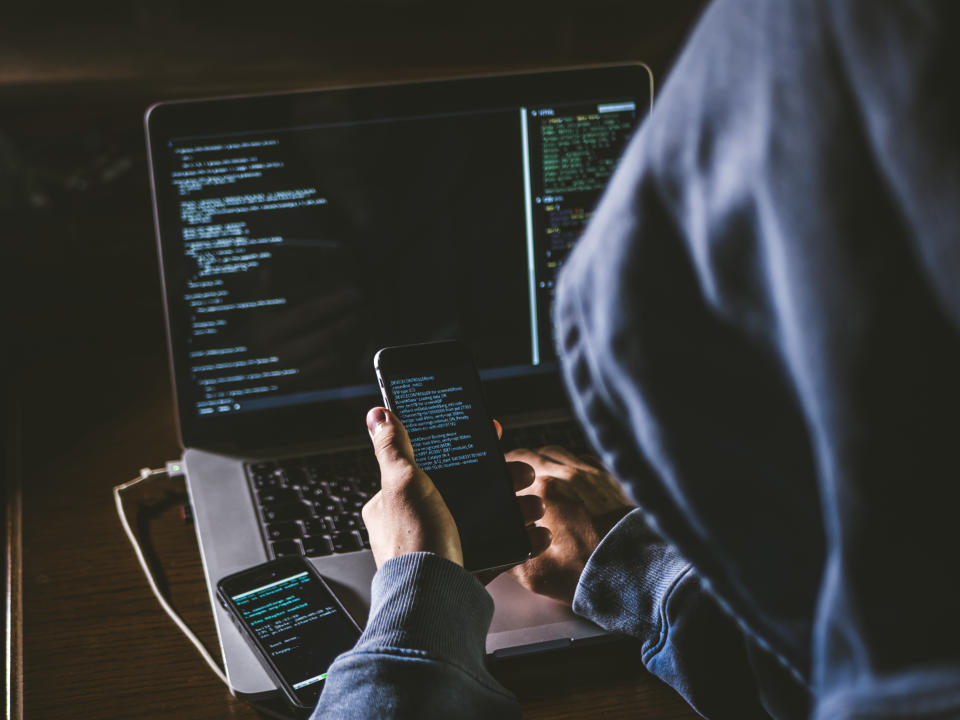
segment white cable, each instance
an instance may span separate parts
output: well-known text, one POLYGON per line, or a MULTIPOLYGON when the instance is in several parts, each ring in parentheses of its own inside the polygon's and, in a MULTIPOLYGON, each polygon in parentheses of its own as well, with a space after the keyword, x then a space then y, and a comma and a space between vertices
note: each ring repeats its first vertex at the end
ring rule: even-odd
POLYGON ((146 576, 151 589, 165 612, 196 648, 202 657, 223 683, 230 687, 229 683, 225 674, 203 644, 166 600, 158 588, 138 542, 127 520, 122 501, 121 492, 156 475, 166 475, 166 469, 159 469, 141 468, 139 477, 130 481, 114 487, 113 492, 120 521, 141 566, 146 576))
MULTIPOLYGON (((154 580, 153 574, 143 554, 141 547, 128 522, 122 503, 121 492, 154 476, 168 474, 166 469, 141 468, 139 477, 114 487, 113 491, 117 510, 123 528, 131 544, 152 591, 165 612, 196 648, 204 660, 223 683, 233 692, 225 674, 200 640, 192 631, 162 595, 154 580)), ((291 720, 289 715, 285 715, 259 703, 246 701, 262 713, 279 720, 291 720)))

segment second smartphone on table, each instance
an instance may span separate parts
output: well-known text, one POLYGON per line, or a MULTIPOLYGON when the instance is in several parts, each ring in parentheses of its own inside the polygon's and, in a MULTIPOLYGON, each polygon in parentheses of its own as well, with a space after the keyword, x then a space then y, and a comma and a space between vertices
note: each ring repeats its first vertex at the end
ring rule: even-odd
POLYGON ((362 632, 335 596, 309 560, 301 557, 284 557, 235 573, 220 580, 217 585, 218 599, 255 653, 261 664, 293 706, 303 709, 314 708, 325 684, 329 666, 339 654, 352 648, 362 632))

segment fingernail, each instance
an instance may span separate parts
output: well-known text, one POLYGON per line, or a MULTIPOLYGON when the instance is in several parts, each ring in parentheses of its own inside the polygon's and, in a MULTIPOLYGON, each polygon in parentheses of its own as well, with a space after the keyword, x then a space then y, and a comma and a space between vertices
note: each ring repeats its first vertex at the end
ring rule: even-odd
POLYGON ((375 436, 387 421, 387 417, 385 411, 381 408, 378 407, 371 410, 368 414, 366 419, 368 430, 371 436, 375 436))

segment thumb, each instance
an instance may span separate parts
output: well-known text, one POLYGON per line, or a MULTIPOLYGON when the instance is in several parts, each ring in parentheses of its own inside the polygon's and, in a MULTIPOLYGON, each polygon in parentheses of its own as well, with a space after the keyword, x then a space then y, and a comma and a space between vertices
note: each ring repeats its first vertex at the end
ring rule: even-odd
POLYGON ((405 429, 399 420, 394 414, 382 407, 374 407, 368 413, 366 419, 368 429, 381 472, 381 483, 383 487, 395 486, 409 480, 411 470, 416 469, 412 446, 405 429))

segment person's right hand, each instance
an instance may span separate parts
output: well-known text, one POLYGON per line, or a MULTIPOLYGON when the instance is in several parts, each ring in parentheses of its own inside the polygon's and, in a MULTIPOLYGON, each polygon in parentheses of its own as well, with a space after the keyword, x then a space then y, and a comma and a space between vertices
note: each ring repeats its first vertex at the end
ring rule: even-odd
POLYGON ((544 552, 509 571, 522 585, 535 592, 571 604, 581 574, 589 557, 606 534, 620 519, 634 508, 619 484, 598 461, 585 457, 579 457, 560 447, 548 446, 537 450, 519 449, 507 453, 507 460, 526 463, 535 470, 535 481, 517 495, 536 494, 543 500, 544 514, 539 524, 552 532, 552 542, 544 552))
MULTIPOLYGON (((463 557, 458 528, 443 499, 430 478, 417 467, 409 438, 399 418, 385 408, 375 407, 368 412, 366 422, 381 472, 381 489, 363 506, 362 515, 369 534, 371 548, 377 568, 389 559, 411 552, 430 552, 462 565, 463 557)), ((550 532, 533 524, 541 517, 543 509, 537 497, 520 497, 518 500, 533 554, 541 552, 550 542, 550 532)), ((514 462, 506 465, 516 490, 526 488, 534 479, 534 471, 526 465, 514 462)), ((495 577, 495 573, 484 573, 480 578, 485 583, 495 577)), ((502 433, 502 427, 494 420, 498 435, 502 433)))

